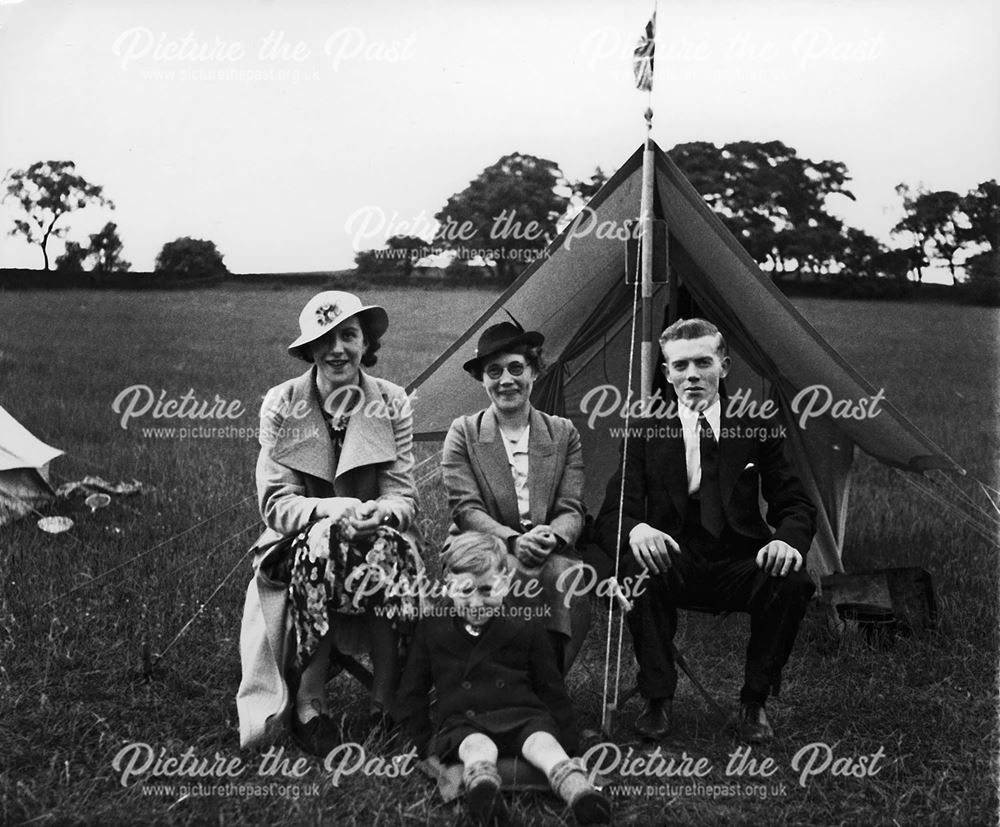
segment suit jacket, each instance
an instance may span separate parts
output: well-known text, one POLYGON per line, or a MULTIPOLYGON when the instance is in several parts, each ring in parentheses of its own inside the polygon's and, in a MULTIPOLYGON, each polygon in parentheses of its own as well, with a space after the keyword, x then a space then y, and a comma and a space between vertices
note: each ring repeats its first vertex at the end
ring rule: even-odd
MULTIPOLYGON (((806 556, 815 530, 815 507, 803 489, 779 418, 727 417, 727 400, 723 397, 719 445, 719 481, 724 513, 728 525, 737 535, 761 542, 759 548, 771 539, 782 540, 806 556), (768 504, 766 524, 761 514, 758 491, 768 504)), ((688 500, 687 469, 681 421, 676 414, 672 417, 639 419, 632 425, 623 463, 608 484, 605 498, 596 526, 604 551, 611 553, 627 550, 630 530, 643 522, 676 538, 683 527, 688 500), (626 469, 620 548, 615 549, 622 467, 626 469)))
MULTIPOLYGON (((491 407, 477 413, 460 417, 453 422, 445 439, 442 455, 443 480, 448 493, 453 523, 451 532, 480 531, 506 539, 521 533, 517 499, 508 459, 495 411, 491 407)), ((531 520, 536 525, 547 524, 572 547, 583 529, 584 509, 582 498, 584 471, 580 435, 570 420, 546 414, 532 408, 529 415, 529 503, 531 520)))
MULTIPOLYGON (((287 617, 287 583, 270 578, 265 554, 276 540, 296 532, 311 521, 319 498, 338 496, 377 500, 395 513, 400 528, 415 545, 419 541, 412 527, 417 508, 417 494, 412 477, 412 416, 402 387, 361 373, 359 385, 364 395, 364 406, 351 415, 337 468, 328 429, 313 392, 313 369, 268 391, 261 408, 261 446, 256 475, 260 510, 267 528, 255 544, 254 575, 247 589, 240 638, 242 677, 237 696, 241 746, 245 747, 274 740, 284 729, 292 701, 284 677, 285 664, 294 647, 293 631, 287 617)), ((345 618, 339 626, 338 646, 357 651, 363 630, 357 618, 345 618)))
POLYGON ((575 752, 578 744, 575 716, 545 630, 540 623, 502 615, 492 619, 479 639, 467 635, 450 614, 445 616, 426 616, 418 623, 397 697, 394 716, 423 755, 433 733, 436 737, 436 748, 441 751, 450 730, 467 725, 471 719, 483 723, 487 731, 510 731, 538 718, 551 717, 560 732, 560 742, 569 753, 575 752), (428 695, 433 686, 437 693, 432 717, 428 695))

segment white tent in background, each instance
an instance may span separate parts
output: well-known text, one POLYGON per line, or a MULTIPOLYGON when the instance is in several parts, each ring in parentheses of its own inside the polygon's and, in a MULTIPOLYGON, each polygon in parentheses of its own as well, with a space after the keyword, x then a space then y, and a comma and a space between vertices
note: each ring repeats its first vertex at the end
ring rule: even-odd
POLYGON ((54 495, 49 482, 49 463, 64 452, 45 443, 34 436, 0 405, 0 526, 27 515, 38 502, 54 495))
MULTIPOLYGON (((620 441, 608 429, 624 422, 615 416, 591 424, 583 401, 596 386, 614 386, 625 399, 635 291, 626 281, 626 242, 601 230, 623 228, 638 215, 642 172, 641 147, 589 202, 588 224, 571 224, 547 249, 408 389, 415 394, 415 437, 427 440, 443 438, 453 418, 484 407, 483 391, 460 367, 472 355, 479 332, 489 324, 509 320, 508 311, 526 328, 540 330, 546 337, 544 355, 549 367, 536 383, 532 401, 539 409, 571 417, 580 431, 587 470, 584 501, 592 514, 600 507, 607 481, 617 466, 620 441)), ((735 363, 726 383, 730 395, 742 390, 758 401, 778 396, 788 409, 793 396, 813 385, 823 385, 835 400, 870 401, 877 392, 808 324, 731 234, 669 158, 657 146, 654 179, 654 213, 669 229, 670 282, 653 285, 654 325, 697 314, 715 322, 727 338, 735 363)), ((961 472, 957 465, 887 400, 880 401, 878 415, 861 420, 819 415, 804 429, 785 417, 802 478, 818 509, 817 535, 808 561, 811 570, 820 575, 841 571, 851 467, 856 447, 888 465, 918 476, 933 470, 961 472)), ((634 388, 639 389, 639 347, 633 355, 634 388)))

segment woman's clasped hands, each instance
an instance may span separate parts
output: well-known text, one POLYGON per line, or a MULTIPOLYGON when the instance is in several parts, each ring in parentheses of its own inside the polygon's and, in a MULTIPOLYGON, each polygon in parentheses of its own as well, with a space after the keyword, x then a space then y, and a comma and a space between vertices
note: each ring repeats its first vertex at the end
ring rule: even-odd
POLYGON ((383 524, 389 513, 376 499, 363 502, 359 499, 351 497, 332 497, 319 500, 314 513, 316 517, 330 517, 340 522, 344 539, 352 541, 370 536, 383 524))
POLYGON ((548 525, 536 525, 526 532, 518 536, 514 544, 514 554, 520 564, 526 568, 534 568, 542 565, 547 558, 558 546, 558 538, 548 525))

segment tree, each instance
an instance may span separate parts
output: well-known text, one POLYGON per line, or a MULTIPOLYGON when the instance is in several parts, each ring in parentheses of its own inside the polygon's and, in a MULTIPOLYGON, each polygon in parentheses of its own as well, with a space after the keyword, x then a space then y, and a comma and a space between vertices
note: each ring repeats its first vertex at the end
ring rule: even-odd
POLYGON ((512 265, 532 260, 556 234, 556 222, 565 212, 570 200, 564 178, 556 162, 514 152, 505 156, 479 174, 464 190, 451 196, 444 207, 435 217, 441 226, 435 241, 470 258, 477 252, 494 264, 499 277, 506 282, 513 272, 512 265), (556 191, 557 187, 566 189, 566 195, 556 191))
POLYGON ((963 199, 954 191, 911 191, 907 185, 901 183, 895 189, 903 198, 905 214, 893 229, 893 233, 909 232, 925 257, 937 257, 945 260, 951 273, 953 285, 957 283, 955 268, 955 256, 962 246, 962 237, 968 224, 963 211, 963 199))
POLYGON ((155 260, 155 273, 174 276, 185 279, 204 278, 228 273, 222 256, 211 241, 183 237, 165 244, 155 260))
POLYGON ((981 183, 962 199, 962 210, 968 219, 968 226, 960 231, 961 240, 975 244, 985 244, 993 251, 1000 251, 1000 187, 996 180, 992 179, 981 183))
POLYGON ((94 261, 93 272, 97 274, 108 274, 128 271, 132 265, 121 256, 123 245, 117 234, 117 225, 113 222, 107 222, 100 232, 90 235, 90 243, 88 254, 94 261))
POLYGON ((375 272, 379 265, 379 256, 377 251, 373 250, 361 250, 355 256, 355 265, 358 273, 363 274, 367 274, 375 272))
POLYGON ((56 259, 56 271, 63 274, 79 274, 85 272, 85 264, 90 264, 90 270, 96 275, 127 272, 132 265, 121 256, 123 245, 117 234, 117 225, 113 222, 107 222, 100 232, 89 235, 89 245, 85 247, 76 242, 70 241, 66 243, 64 253, 56 259))
POLYGON ((421 238, 414 236, 406 236, 396 235, 387 239, 386 245, 389 250, 400 251, 400 257, 389 257, 392 263, 398 262, 401 266, 406 277, 410 275, 417 261, 423 257, 428 248, 428 244, 421 238))
POLYGON ((880 253, 874 257, 873 264, 877 272, 885 275, 901 283, 906 283, 908 276, 911 271, 919 272, 920 267, 926 264, 919 251, 912 249, 882 249, 880 253))
POLYGON ((609 176, 598 165, 588 181, 578 181, 572 184, 573 195, 578 198, 587 201, 609 180, 609 176))
POLYGON ((879 274, 880 259, 884 251, 881 244, 873 237, 863 230, 851 227, 847 227, 844 232, 843 241, 843 248, 839 256, 840 261, 848 275, 862 277, 866 276, 873 277, 879 274))
POLYGON ((57 222, 67 213, 93 205, 107 206, 113 210, 114 204, 103 196, 103 188, 89 183, 75 172, 75 164, 70 161, 44 161, 34 163, 26 170, 18 170, 8 173, 5 200, 11 196, 18 202, 25 215, 25 219, 16 219, 10 235, 21 235, 31 244, 38 244, 42 249, 45 271, 50 270, 47 246, 51 238, 61 238, 69 228, 64 226, 56 227, 57 222))
POLYGON ((677 145, 668 153, 697 190, 758 263, 770 265, 777 275, 792 269, 819 271, 829 266, 842 246, 842 222, 826 211, 826 198, 835 194, 855 199, 846 187, 849 178, 845 164, 834 161, 814 161, 798 156, 795 150, 778 141, 764 142, 737 141, 720 147, 708 142, 694 142, 677 145))
POLYGON ((973 300, 979 303, 995 306, 1000 306, 1000 250, 992 249, 977 254, 966 260, 965 265, 969 278, 969 292, 973 300))
POLYGON ((87 257, 88 253, 81 244, 73 241, 66 242, 64 253, 56 259, 55 266, 56 272, 63 274, 80 274, 84 272, 84 263, 87 257))
MULTIPOLYGON (((810 220, 805 224, 775 235, 772 257, 783 264, 790 259, 795 261, 798 265, 795 269, 796 278, 801 280, 803 273, 821 274, 845 265, 844 256, 846 248, 844 241, 845 226, 839 219, 825 214, 810 220)), ((869 269, 861 274, 874 274, 869 269)))

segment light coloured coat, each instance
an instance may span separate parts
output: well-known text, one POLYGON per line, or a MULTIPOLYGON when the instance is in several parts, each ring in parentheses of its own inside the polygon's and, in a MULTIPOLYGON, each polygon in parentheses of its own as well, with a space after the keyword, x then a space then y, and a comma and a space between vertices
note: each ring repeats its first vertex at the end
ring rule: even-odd
MULTIPOLYGON (((267 392, 261 410, 261 448, 256 469, 259 508, 267 528, 255 544, 254 575, 247 589, 240 639, 242 678, 237 697, 241 747, 269 743, 285 729, 292 702, 284 670, 294 647, 294 635, 288 616, 288 584, 269 578, 266 559, 275 542, 295 533, 312 520, 318 501, 335 496, 377 501, 396 517, 400 529, 416 544, 417 539, 412 528, 417 509, 417 492, 413 481, 412 414, 404 390, 393 383, 361 373, 359 383, 364 400, 351 414, 337 466, 331 440, 313 388, 315 368, 267 392)), ((353 635, 355 645, 361 637, 360 618, 344 618, 337 641, 340 648, 353 648, 343 643, 353 635)))

